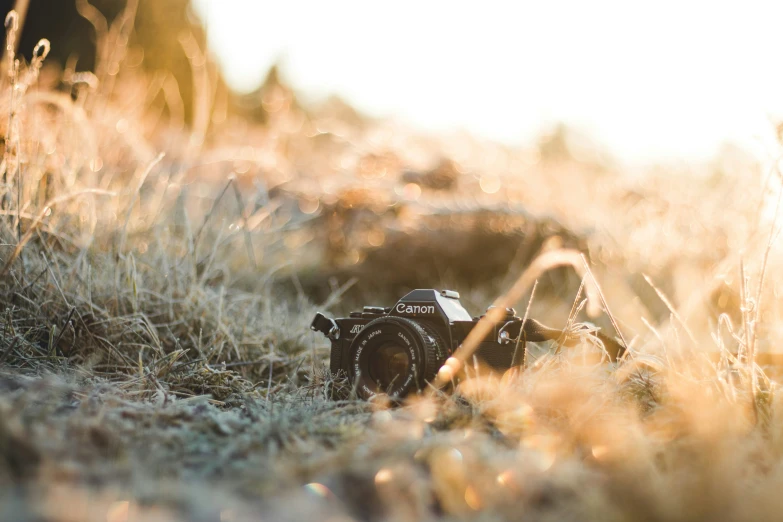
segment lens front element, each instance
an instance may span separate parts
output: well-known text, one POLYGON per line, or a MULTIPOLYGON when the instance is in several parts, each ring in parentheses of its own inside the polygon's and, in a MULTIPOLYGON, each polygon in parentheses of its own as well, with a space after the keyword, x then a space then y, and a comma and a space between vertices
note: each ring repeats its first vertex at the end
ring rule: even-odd
POLYGON ((409 370, 410 358, 405 347, 399 344, 393 343, 388 343, 378 348, 370 353, 368 359, 368 369, 370 377, 377 385, 379 389, 385 392, 390 389, 394 384, 403 382, 409 370))

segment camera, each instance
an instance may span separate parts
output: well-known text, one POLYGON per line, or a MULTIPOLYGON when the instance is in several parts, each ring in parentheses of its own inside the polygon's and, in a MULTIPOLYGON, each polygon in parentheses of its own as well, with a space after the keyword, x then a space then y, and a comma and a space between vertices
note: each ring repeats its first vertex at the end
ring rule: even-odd
MULTIPOLYGON (((331 319, 318 312, 310 325, 311 329, 322 333, 331 340, 330 368, 331 374, 345 373, 356 386, 357 393, 363 400, 383 392, 393 399, 400 399, 413 392, 419 392, 433 379, 444 362, 462 343, 481 317, 472 317, 462 305, 457 292, 449 290, 417 289, 406 294, 392 307, 365 306, 361 312, 351 312, 347 318, 331 319)), ((474 354, 482 362, 496 370, 505 370, 522 363, 525 341, 537 342, 562 339, 564 332, 544 325, 532 319, 522 320, 511 307, 501 314, 493 313, 493 317, 502 317, 499 321, 493 322, 489 332, 479 344, 474 354)), ((621 348, 617 343, 599 335, 613 356, 617 357, 621 348)))

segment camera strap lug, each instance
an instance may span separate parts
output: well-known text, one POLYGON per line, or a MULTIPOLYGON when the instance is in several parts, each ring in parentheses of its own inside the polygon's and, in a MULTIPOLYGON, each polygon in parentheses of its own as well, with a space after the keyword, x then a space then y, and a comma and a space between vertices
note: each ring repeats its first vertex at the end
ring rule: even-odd
POLYGON ((522 321, 517 320, 507 321, 498 331, 497 343, 502 345, 509 344, 516 341, 516 337, 512 337, 507 328, 512 325, 518 324, 522 321))
POLYGON ((328 318, 319 312, 315 316, 310 326, 311 330, 320 332, 333 341, 339 339, 340 335, 340 330, 335 320, 330 318, 328 318))

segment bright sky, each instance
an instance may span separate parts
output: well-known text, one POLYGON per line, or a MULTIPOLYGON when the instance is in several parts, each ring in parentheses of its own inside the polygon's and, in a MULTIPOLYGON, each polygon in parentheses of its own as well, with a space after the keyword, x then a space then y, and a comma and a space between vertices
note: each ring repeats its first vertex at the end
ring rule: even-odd
POLYGON ((481 136, 509 143, 524 143, 555 122, 564 121, 590 133, 617 155, 629 161, 708 158, 722 142, 734 141, 762 153, 761 139, 770 140, 772 121, 783 115, 783 1, 670 1, 594 0, 474 1, 398 0, 383 2, 354 0, 193 0, 228 82, 238 90, 249 91, 257 86, 273 63, 283 58, 282 73, 298 92, 315 100, 335 92, 366 113, 396 117, 433 131, 463 128, 481 136))

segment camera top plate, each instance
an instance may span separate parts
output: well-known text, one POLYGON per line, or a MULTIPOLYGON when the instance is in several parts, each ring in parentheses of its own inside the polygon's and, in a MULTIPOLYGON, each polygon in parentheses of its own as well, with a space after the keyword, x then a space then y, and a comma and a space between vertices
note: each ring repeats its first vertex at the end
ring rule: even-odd
POLYGON ((410 292, 403 297, 392 307, 390 315, 403 317, 426 318, 435 320, 439 319, 448 325, 457 321, 468 321, 473 320, 471 316, 458 300, 459 293, 447 290, 440 292, 433 289, 418 289, 410 292))

